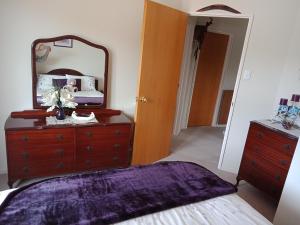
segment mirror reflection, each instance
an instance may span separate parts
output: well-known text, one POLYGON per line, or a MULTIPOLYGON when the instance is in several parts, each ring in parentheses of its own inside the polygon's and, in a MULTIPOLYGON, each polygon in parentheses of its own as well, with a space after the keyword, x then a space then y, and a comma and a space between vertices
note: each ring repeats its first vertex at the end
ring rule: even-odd
POLYGON ((106 55, 103 49, 96 48, 74 39, 64 39, 59 41, 38 43, 35 48, 36 82, 36 100, 39 106, 42 104, 42 96, 54 88, 61 88, 68 89, 74 98, 74 101, 80 105, 96 105, 101 106, 105 101, 105 69, 106 55))

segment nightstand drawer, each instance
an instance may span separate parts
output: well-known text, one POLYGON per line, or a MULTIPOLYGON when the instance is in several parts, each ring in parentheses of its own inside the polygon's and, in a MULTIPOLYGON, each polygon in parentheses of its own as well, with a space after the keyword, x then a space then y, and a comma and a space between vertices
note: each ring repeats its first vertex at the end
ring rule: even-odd
POLYGON ((263 159, 259 158, 255 158, 253 155, 249 154, 245 154, 243 157, 240 169, 239 175, 247 174, 254 178, 256 178, 263 181, 263 183, 271 184, 275 185, 280 188, 282 188, 286 179, 287 173, 288 172, 284 170, 263 159))
POLYGON ((250 140, 248 140, 245 146, 245 154, 250 154, 257 158, 261 158, 287 171, 288 171, 289 168, 291 163, 291 157, 288 155, 281 152, 274 148, 256 141, 250 140))
POLYGON ((291 156, 293 155, 297 144, 297 140, 289 138, 287 135, 285 135, 278 133, 277 132, 262 126, 255 124, 252 123, 249 130, 248 139, 252 140, 253 141, 262 143, 270 147, 275 150, 279 151, 284 154, 291 156))

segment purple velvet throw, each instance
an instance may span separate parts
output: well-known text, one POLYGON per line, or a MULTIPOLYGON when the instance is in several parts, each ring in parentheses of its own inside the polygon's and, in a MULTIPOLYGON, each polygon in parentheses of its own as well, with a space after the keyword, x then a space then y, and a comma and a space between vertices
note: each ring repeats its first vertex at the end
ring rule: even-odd
POLYGON ((135 166, 124 169, 115 169, 72 175, 61 177, 53 178, 27 186, 11 193, 0 208, 0 224, 8 224, 12 225, 17 224, 32 224, 107 224, 119 222, 132 218, 200 201, 235 192, 235 189, 233 185, 225 181, 206 169, 194 163, 182 162, 160 162, 151 165, 143 166, 135 166))

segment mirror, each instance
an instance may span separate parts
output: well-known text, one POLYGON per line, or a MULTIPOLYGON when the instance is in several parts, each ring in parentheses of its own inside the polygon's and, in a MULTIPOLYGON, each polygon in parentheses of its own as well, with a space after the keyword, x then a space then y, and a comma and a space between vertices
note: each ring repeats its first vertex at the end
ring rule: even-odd
POLYGON ((58 37, 46 39, 39 39, 34 41, 32 45, 32 70, 33 104, 34 108, 47 108, 46 106, 42 106, 42 97, 53 88, 67 88, 73 97, 75 102, 78 103, 77 108, 106 108, 108 57, 108 51, 104 46, 98 45, 73 35, 66 35, 58 37))

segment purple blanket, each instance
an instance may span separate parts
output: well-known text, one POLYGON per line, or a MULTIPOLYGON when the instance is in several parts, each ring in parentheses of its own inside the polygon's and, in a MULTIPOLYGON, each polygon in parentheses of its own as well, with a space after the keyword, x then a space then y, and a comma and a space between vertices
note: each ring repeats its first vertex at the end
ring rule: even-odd
POLYGON ((125 169, 117 169, 73 175, 63 177, 53 178, 27 186, 11 193, 6 200, 0 207, 0 224, 98 224, 109 224, 183 205, 200 201, 235 192, 235 189, 233 185, 221 179, 211 172, 197 164, 184 162, 161 162, 150 165, 129 167, 125 169))

